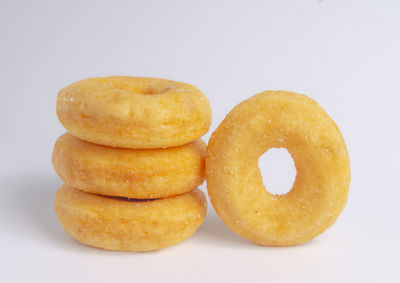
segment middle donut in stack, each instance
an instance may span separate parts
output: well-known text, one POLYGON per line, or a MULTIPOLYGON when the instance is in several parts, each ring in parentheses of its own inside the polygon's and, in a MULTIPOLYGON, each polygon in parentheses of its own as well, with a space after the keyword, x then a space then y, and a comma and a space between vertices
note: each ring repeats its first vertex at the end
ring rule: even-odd
POLYGON ((199 138, 208 131, 211 120, 211 111, 207 98, 194 86, 169 80, 115 76, 103 78, 92 78, 73 83, 60 91, 57 100, 57 114, 61 122, 69 132, 61 136, 57 141, 53 151, 53 166, 60 177, 66 184, 57 193, 55 207, 59 220, 69 235, 83 243, 105 249, 142 251, 159 249, 183 241, 197 230, 204 218, 206 201, 203 193, 195 188, 204 182, 204 161, 206 144, 199 138))
POLYGON ((61 179, 73 187, 78 188, 84 191, 101 195, 114 196, 138 199, 151 199, 168 197, 188 192, 202 184, 204 180, 205 152, 206 144, 200 139, 181 146, 162 149, 124 149, 107 147, 87 142, 74 137, 67 133, 58 138, 53 151, 53 163, 56 171, 61 179))

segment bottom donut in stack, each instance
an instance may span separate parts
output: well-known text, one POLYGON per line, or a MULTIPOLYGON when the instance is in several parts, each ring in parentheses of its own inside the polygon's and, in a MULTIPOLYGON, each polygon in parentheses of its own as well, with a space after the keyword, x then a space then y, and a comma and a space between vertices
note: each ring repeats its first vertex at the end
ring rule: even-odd
POLYGON ((179 243, 193 234, 200 226, 206 214, 206 202, 204 194, 200 190, 196 189, 191 192, 176 196, 161 199, 145 200, 129 199, 103 196, 81 191, 66 184, 58 190, 55 201, 55 209, 59 220, 68 234, 80 242, 95 247, 112 250, 145 251, 158 250, 179 243))
POLYGON ((204 194, 196 188, 204 182, 205 160, 205 144, 201 139, 181 146, 162 149, 130 149, 112 148, 83 141, 67 133, 59 138, 54 147, 52 161, 56 172, 65 183, 58 191, 55 201, 55 209, 59 220, 68 234, 80 242, 95 247, 112 250, 143 251, 157 250, 181 242, 193 234, 200 226, 206 215, 206 200, 204 194))

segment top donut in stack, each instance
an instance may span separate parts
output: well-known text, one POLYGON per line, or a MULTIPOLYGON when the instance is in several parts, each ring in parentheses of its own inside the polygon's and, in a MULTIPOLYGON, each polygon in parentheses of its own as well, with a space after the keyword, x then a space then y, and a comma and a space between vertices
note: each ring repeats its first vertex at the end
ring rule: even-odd
POLYGON ((199 138, 208 131, 211 121, 211 110, 208 100, 200 90, 189 84, 163 79, 115 76, 102 78, 92 78, 79 81, 66 87, 59 92, 57 100, 57 116, 68 132, 57 140, 53 153, 53 162, 55 169, 63 181, 74 187, 85 191, 104 195, 143 199, 161 198, 181 194, 193 190, 204 181, 204 160, 206 144, 199 138))

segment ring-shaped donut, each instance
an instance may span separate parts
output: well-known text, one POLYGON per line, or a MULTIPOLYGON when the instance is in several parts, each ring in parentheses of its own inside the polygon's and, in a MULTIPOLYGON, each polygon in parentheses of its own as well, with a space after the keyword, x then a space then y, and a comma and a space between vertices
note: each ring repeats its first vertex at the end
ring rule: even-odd
POLYGON ((196 188, 203 183, 205 172, 205 143, 199 139, 195 141, 181 146, 163 149, 125 149, 108 147, 86 142, 67 133, 59 137, 54 147, 52 159, 55 170, 63 181, 73 187, 89 192, 103 195, 142 199, 151 199, 172 196, 188 192, 196 188))
POLYGON ((163 79, 120 76, 99 78, 90 78, 73 83, 59 91, 57 99, 57 115, 64 127, 72 134, 81 139, 98 144, 123 148, 162 148, 183 145, 199 138, 208 131, 211 121, 211 110, 208 100, 200 90, 189 84, 163 79))
POLYGON ((275 246, 287 246, 299 244, 312 239, 329 227, 334 223, 344 207, 347 199, 350 180, 350 167, 348 154, 344 140, 336 124, 315 101, 303 95, 282 91, 267 91, 254 96, 238 105, 229 113, 210 138, 206 156, 206 177, 209 196, 215 209, 226 225, 244 238, 262 245, 275 246), (297 171, 297 175, 292 188, 287 194, 274 195, 265 190, 258 164, 258 158, 270 148, 286 148, 293 158, 297 171))
POLYGON ((99 248, 111 250, 142 251, 158 250, 181 242, 192 235, 201 225, 206 214, 206 200, 204 194, 198 189, 188 193, 173 197, 155 200, 130 200, 118 198, 107 197, 84 192, 64 184, 57 193, 55 200, 55 209, 59 220, 66 232, 72 237, 82 243, 99 248))

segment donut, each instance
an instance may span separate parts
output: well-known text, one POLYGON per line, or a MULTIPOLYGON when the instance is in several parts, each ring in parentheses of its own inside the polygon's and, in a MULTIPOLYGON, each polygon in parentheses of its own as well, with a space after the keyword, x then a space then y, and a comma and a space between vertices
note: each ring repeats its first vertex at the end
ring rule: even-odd
POLYGON ((204 194, 198 189, 182 195, 156 200, 132 200, 102 196, 85 192, 64 184, 57 192, 55 200, 55 210, 59 220, 66 232, 75 239, 84 244, 108 250, 145 251, 158 250, 181 242, 189 237, 200 227, 206 214, 206 200, 204 194))
POLYGON ((350 168, 348 152, 343 138, 337 126, 324 110, 313 100, 304 95, 283 91, 266 91, 252 97, 238 105, 229 113, 211 136, 206 155, 206 176, 208 191, 212 205, 225 224, 232 230, 246 239, 265 246, 288 246, 300 244, 312 239, 324 231, 334 223, 346 204, 350 181, 350 168), (297 172, 295 181, 288 194, 274 195, 268 192, 264 186, 258 164, 258 158, 270 148, 286 148, 293 158, 297 172))
POLYGON ((74 137, 70 134, 66 133, 57 140, 53 150, 52 160, 55 170, 63 181, 75 188, 89 192, 103 195, 142 199, 151 199, 171 196, 188 192, 196 188, 203 183, 205 172, 205 143, 200 139, 181 146, 163 149, 124 149, 107 147, 87 142, 74 137))
POLYGON ((57 99, 57 114, 60 121, 71 134, 81 139, 98 144, 123 148, 162 148, 183 145, 199 138, 208 131, 211 121, 211 110, 208 100, 200 90, 189 84, 168 80, 152 78, 145 78, 122 76, 113 76, 101 78, 90 78, 73 83, 59 91, 57 99))

